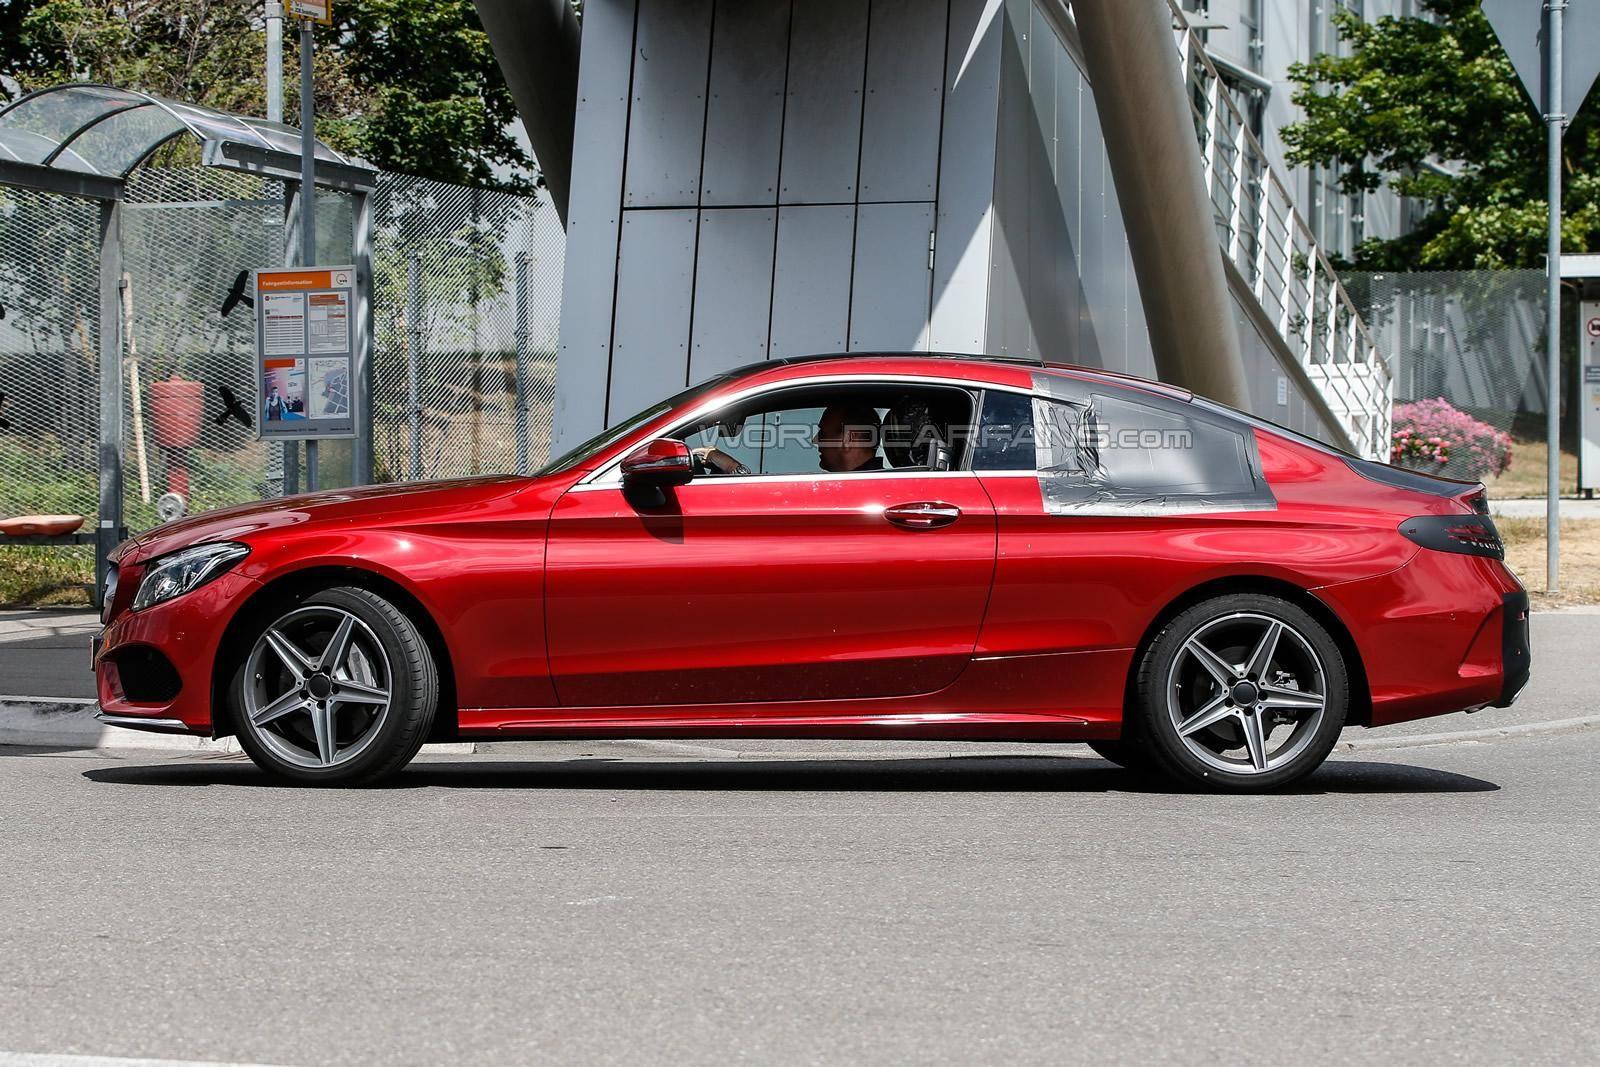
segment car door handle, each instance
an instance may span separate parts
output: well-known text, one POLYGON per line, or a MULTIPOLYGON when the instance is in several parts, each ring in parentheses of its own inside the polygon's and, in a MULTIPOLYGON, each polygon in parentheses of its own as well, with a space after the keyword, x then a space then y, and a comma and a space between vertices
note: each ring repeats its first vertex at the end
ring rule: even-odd
POLYGON ((919 530, 940 528, 954 523, 961 515, 960 507, 940 501, 920 501, 889 506, 885 509, 884 516, 889 522, 907 529, 919 530))

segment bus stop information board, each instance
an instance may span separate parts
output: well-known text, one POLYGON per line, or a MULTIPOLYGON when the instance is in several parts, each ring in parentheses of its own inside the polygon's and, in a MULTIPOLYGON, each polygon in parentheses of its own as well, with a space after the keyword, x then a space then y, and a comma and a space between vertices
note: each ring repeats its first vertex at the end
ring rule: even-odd
POLYGON ((257 359, 256 396, 259 438, 287 440, 355 437, 356 383, 353 355, 353 324, 356 271, 353 266, 262 269, 256 272, 257 359))

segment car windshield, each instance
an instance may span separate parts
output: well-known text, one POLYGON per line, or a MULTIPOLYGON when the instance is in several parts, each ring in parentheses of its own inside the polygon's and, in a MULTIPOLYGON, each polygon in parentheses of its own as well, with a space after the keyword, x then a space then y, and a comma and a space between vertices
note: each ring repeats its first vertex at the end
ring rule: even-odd
POLYGON ((656 404, 586 440, 534 473, 535 478, 560 473, 571 469, 604 450, 662 414, 689 402, 732 377, 734 375, 724 374, 705 381, 656 404))

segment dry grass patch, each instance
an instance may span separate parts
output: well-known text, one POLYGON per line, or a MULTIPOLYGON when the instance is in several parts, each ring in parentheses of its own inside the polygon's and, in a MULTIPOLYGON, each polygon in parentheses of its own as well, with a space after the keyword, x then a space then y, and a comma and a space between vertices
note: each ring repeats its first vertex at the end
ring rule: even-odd
MULTIPOLYGON (((1511 463, 1505 473, 1494 479, 1485 479, 1490 497, 1495 499, 1542 498, 1546 497, 1548 447, 1544 439, 1519 439, 1513 442, 1511 463)), ((1561 458, 1560 482, 1562 493, 1570 492, 1577 483, 1577 457, 1575 453, 1563 451, 1561 458)))
POLYGON ((1535 607, 1551 607, 1567 605, 1600 603, 1600 520, 1565 520, 1560 525, 1560 575, 1562 592, 1554 598, 1544 593, 1546 560, 1545 541, 1546 524, 1544 518, 1496 517, 1494 521, 1506 544, 1506 562, 1530 591, 1535 607))

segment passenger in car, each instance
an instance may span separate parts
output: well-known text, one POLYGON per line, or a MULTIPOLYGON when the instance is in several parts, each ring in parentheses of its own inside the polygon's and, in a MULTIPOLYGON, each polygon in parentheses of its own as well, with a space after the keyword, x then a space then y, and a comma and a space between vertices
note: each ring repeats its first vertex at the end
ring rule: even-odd
POLYGON ((816 441, 821 469, 833 473, 880 471, 884 469, 883 459, 878 455, 878 446, 881 435, 881 421, 876 409, 864 404, 831 404, 821 415, 817 428, 816 441))

